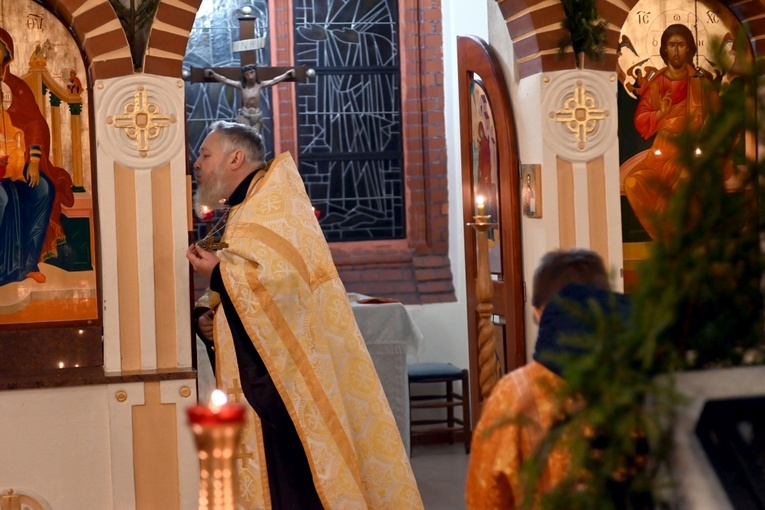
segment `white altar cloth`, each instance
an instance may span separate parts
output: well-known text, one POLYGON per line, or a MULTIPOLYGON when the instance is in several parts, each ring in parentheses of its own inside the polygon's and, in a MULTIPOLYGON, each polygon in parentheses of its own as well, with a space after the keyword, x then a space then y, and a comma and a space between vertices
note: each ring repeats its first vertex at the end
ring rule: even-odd
POLYGON ((406 451, 410 453, 410 433, 409 392, 407 370, 407 354, 416 356, 423 336, 401 302, 366 304, 362 302, 367 296, 356 294, 349 294, 354 315, 373 362, 397 423, 406 451))

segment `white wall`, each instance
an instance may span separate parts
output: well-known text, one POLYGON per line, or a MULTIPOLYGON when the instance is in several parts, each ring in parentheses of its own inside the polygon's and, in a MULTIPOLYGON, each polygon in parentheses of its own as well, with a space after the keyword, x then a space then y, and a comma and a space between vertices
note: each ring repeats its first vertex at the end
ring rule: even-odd
MULTIPOLYGON (((73 387, 65 391, 54 389, 19 390, 2 392, 3 416, 0 420, 0 450, 2 457, 0 464, 0 490, 11 489, 22 492, 33 492, 42 496, 55 510, 98 509, 112 509, 112 491, 109 411, 107 385, 73 387)), ((130 430, 129 422, 125 427, 130 430)))
MULTIPOLYGON (((443 2, 443 8, 445 123, 447 147, 447 166, 449 189, 449 255, 452 266, 457 302, 427 305, 408 306, 410 313, 424 335, 424 340, 418 356, 418 361, 437 362, 450 362, 462 368, 469 368, 465 272, 464 267, 464 239, 462 221, 461 158, 460 150, 459 109, 457 71, 456 38, 461 35, 473 35, 488 40, 486 3, 473 0, 450 0, 443 2)), ((495 4, 495 0, 488 1, 495 4)))

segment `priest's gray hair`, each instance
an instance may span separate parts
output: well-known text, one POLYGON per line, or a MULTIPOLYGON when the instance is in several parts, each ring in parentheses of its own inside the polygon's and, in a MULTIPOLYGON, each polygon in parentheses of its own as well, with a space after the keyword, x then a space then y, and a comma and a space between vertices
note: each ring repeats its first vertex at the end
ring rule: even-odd
POLYGON ((219 132, 221 136, 222 149, 227 154, 235 150, 240 149, 244 152, 246 160, 253 163, 258 163, 265 164, 265 150, 263 138, 255 128, 244 124, 227 121, 215 121, 210 128, 210 132, 219 132))

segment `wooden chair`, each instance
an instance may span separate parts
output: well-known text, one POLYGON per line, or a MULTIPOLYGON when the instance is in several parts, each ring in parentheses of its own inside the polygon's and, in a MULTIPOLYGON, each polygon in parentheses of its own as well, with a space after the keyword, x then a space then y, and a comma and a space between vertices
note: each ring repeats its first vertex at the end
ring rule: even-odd
POLYGON ((408 375, 410 399, 410 440, 413 446, 415 437, 424 438, 441 438, 448 436, 450 444, 454 444, 455 439, 459 434, 463 439, 466 453, 470 453, 471 429, 469 395, 469 373, 467 369, 461 369, 449 363, 418 363, 408 365, 408 375), (436 384, 445 383, 445 393, 418 394, 411 389, 414 384, 436 384), (428 409, 428 416, 417 419, 413 418, 415 410, 419 410, 424 414, 428 409), (461 381, 461 393, 454 392, 454 385, 455 381, 461 381), (462 417, 458 418, 453 411, 455 407, 462 407, 462 417), (433 410, 445 409, 445 416, 434 416, 433 410))

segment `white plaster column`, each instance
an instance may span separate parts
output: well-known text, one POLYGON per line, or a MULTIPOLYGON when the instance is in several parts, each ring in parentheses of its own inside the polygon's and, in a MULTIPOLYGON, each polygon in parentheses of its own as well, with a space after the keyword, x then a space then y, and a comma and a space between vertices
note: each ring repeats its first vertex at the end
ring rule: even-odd
POLYGON ((188 208, 184 114, 184 86, 182 80, 148 75, 135 75, 95 82, 94 92, 100 232, 102 263, 105 370, 118 371, 123 368, 126 347, 122 342, 139 342, 140 346, 133 346, 140 354, 140 366, 130 368, 157 369, 157 318, 154 311, 163 304, 157 297, 168 295, 166 276, 174 287, 168 292, 176 305, 172 313, 175 321, 178 366, 190 367, 191 357, 188 265, 185 256, 188 235, 187 214, 188 208), (157 244, 170 239, 173 254, 160 266, 156 266, 157 244), (120 300, 136 300, 128 305, 120 300), (165 178, 156 179, 164 171, 165 178))

